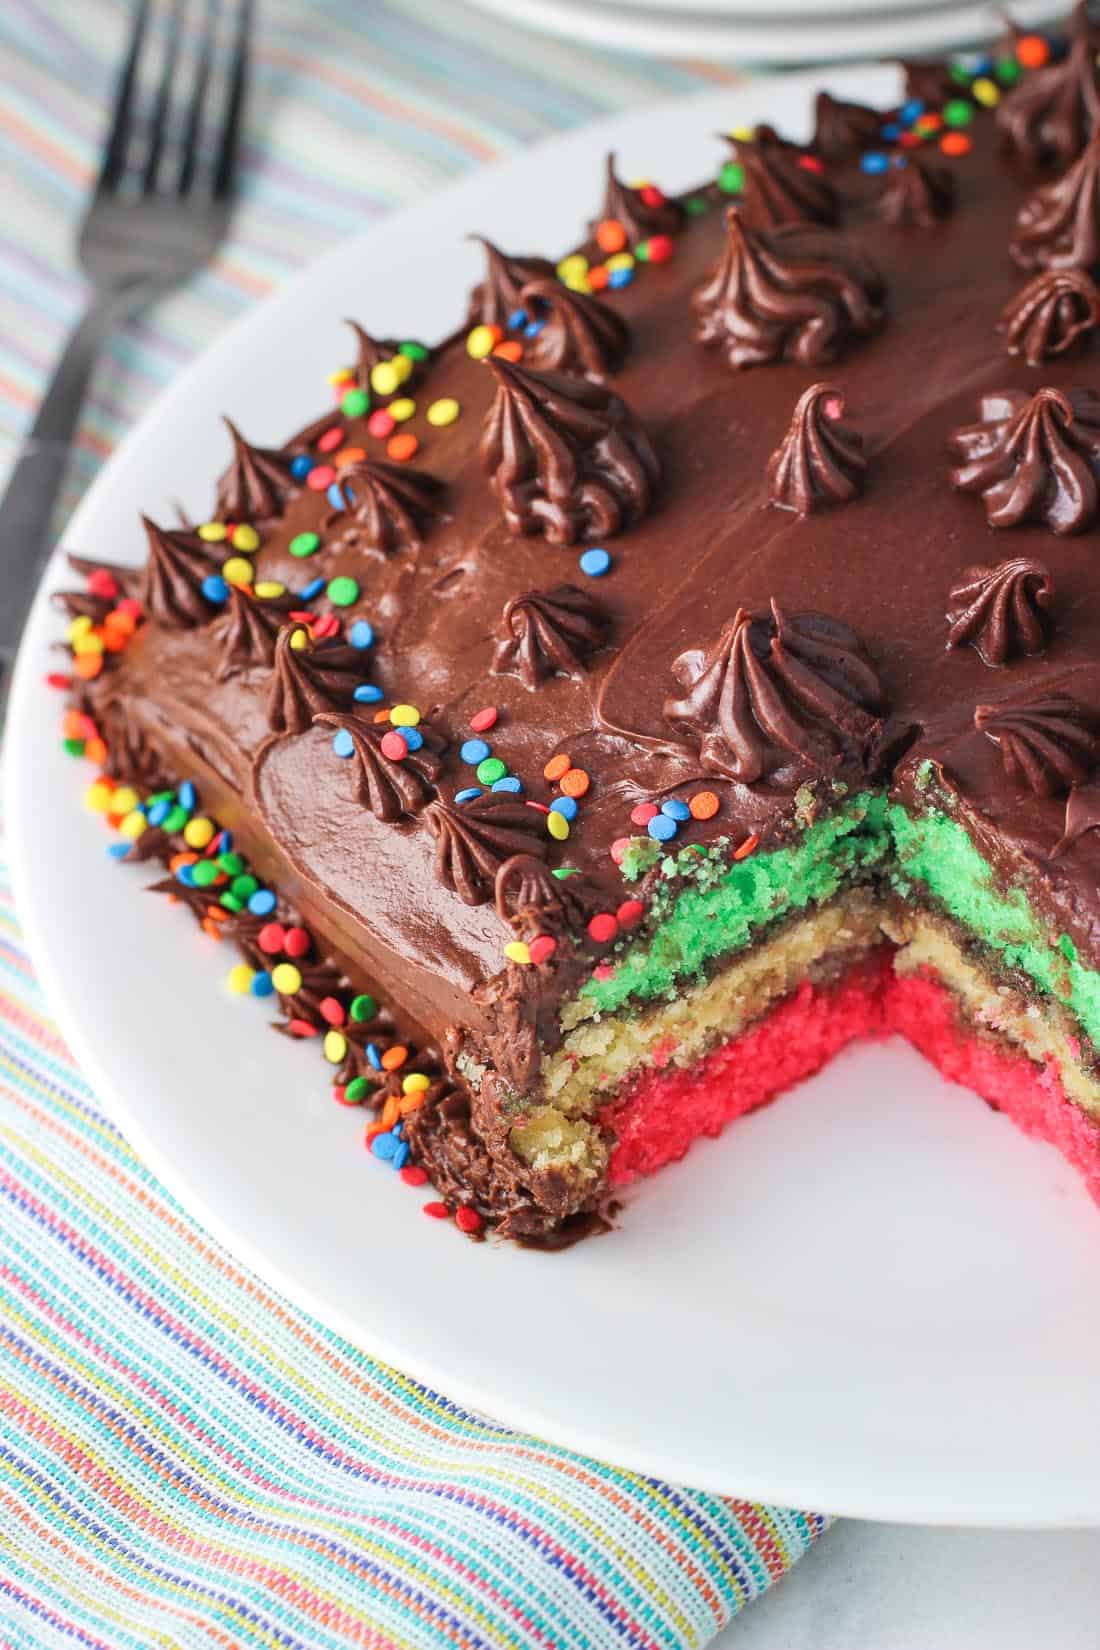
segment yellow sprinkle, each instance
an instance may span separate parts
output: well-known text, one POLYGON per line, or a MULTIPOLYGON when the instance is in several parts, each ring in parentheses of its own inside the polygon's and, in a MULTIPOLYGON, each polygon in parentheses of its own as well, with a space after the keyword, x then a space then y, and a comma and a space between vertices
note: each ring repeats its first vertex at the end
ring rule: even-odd
POLYGON ((135 810, 126 814, 120 823, 118 829, 122 835, 132 840, 136 840, 145 830, 148 823, 143 813, 139 810, 135 810))
POLYGON ((100 653, 104 652, 104 644, 102 636, 94 633, 84 633, 75 638, 72 643, 73 652, 77 655, 100 653))
POLYGON ((66 631, 67 640, 71 643, 80 637, 89 633, 93 627, 93 621, 89 615, 79 615, 71 621, 66 631))
POLYGON ((443 397, 432 403, 428 408, 426 414, 427 421, 435 427, 445 427, 455 422, 460 414, 460 405, 456 399, 449 397, 443 397))
POLYGON ((261 599, 275 599, 285 594, 286 587, 281 581, 269 580, 267 581, 258 581, 253 587, 255 595, 261 599))
POLYGON ((396 727, 416 727, 420 721, 420 712, 416 707, 406 704, 397 704, 390 710, 389 717, 391 724, 396 727))
POLYGON ((292 650, 299 651, 308 648, 310 639, 305 629, 299 627, 293 631, 290 637, 289 645, 292 650))
POLYGON ((323 1042, 323 1052, 326 1060, 335 1065, 340 1064, 346 1056, 348 1047, 346 1038, 343 1033, 335 1029, 330 1029, 325 1035, 323 1042))
POLYGON ((589 268, 589 261, 583 254, 573 253, 563 258, 556 267, 556 271, 559 278, 568 285, 573 278, 587 275, 589 268))
POLYGON ((648 186, 652 180, 647 176, 633 177, 628 182, 628 187, 638 190, 648 186))
POLYGON ((97 813, 104 813, 110 810, 114 793, 113 787, 101 781, 96 781, 88 787, 84 794, 84 804, 91 811, 97 813))
POLYGON ((227 977, 226 983, 230 992, 240 995, 245 995, 249 993, 255 974, 254 970, 244 963, 239 963, 231 969, 227 977))
POLYGON ((111 801, 110 812, 115 815, 126 815, 137 809, 140 799, 136 790, 129 786, 120 786, 114 790, 111 801))
POLYGON ((229 557, 221 568, 222 575, 230 585, 250 585, 253 575, 253 568, 251 563, 242 557, 229 557))
POLYGON ((260 536, 254 527, 246 523, 237 526, 233 532, 231 541, 234 548, 245 553, 251 553, 260 547, 260 536))
POLYGON ((403 397, 391 401, 386 409, 395 422, 403 422, 413 416, 416 410, 416 402, 408 397, 403 397))
POLYGON ((378 362, 371 370, 370 377, 371 388, 379 395, 392 395, 398 388, 401 381, 392 361, 378 362))
POLYGON ((302 977, 298 968, 290 963, 279 963, 272 971, 271 978, 276 991, 279 995, 294 996, 302 987, 302 977))
POLYGON ((570 834, 570 828, 568 820, 560 812, 552 811, 546 816, 546 823, 548 832, 555 840, 562 841, 566 840, 570 834))
POLYGON ((219 522, 211 521, 198 526, 198 536, 206 542, 219 542, 225 539, 227 535, 227 530, 225 525, 219 522))
POLYGON ((486 325, 478 325, 471 330, 467 338, 467 352, 474 359, 481 359, 489 355, 497 342, 497 338, 492 328, 486 325))
POLYGON ((200 850, 206 847, 215 836, 215 825, 209 818, 198 816, 188 821, 183 830, 184 839, 189 847, 200 850))
POLYGON ((414 364, 411 358, 400 353, 392 358, 391 364, 398 378, 399 383, 405 382, 412 373, 414 364))
POLYGON ((402 1079, 402 1092, 407 1094, 427 1091, 430 1086, 430 1080, 427 1075, 418 1073, 410 1073, 402 1079))
POLYGON ((1001 92, 995 82, 985 77, 980 77, 973 82, 970 89, 972 96, 985 107, 994 107, 1000 102, 1001 92))
POLYGON ((507 959, 522 966, 527 966, 531 962, 528 945, 520 941, 512 941, 505 945, 504 952, 507 959))
POLYGON ((592 289, 587 274, 578 274, 564 280, 564 284, 569 290, 584 293, 591 293, 592 289))
POLYGON ((327 381, 330 385, 336 386, 355 380, 355 370, 350 367, 342 367, 328 374, 327 381))
POLYGON ((742 124, 730 128, 728 135, 736 141, 744 142, 753 140, 755 129, 751 126, 742 124))
POLYGON ((635 259, 631 252, 622 251, 613 255, 606 260, 606 266, 608 270, 626 269, 634 267, 635 259))

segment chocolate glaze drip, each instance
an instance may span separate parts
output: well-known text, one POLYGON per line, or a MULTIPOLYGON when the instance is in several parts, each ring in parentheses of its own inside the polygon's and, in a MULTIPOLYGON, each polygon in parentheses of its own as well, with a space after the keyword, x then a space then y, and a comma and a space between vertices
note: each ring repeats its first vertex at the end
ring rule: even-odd
POLYGON ((1018 390, 995 392, 981 398, 979 423, 956 430, 950 439, 954 452, 963 462, 951 472, 951 483, 959 490, 982 494, 989 524, 999 529, 1042 520, 1056 534, 1075 534, 1096 519, 1100 470, 1100 398, 1085 390, 1059 391, 1044 387, 1030 397, 1018 390))
POLYGON ((649 189, 651 199, 644 199, 642 189, 625 185, 616 174, 616 156, 612 151, 606 158, 606 181, 601 220, 615 220, 625 230, 629 246, 633 247, 652 236, 676 234, 683 220, 683 209, 678 202, 665 198, 661 192, 649 189))
POLYGON ((1023 270, 1089 268, 1100 262, 1100 132, 1096 133, 1072 167, 1061 177, 1041 186, 1023 203, 1017 214, 1009 252, 1023 270))
POLYGON ((840 215, 839 197, 834 187, 818 170, 820 163, 806 152, 783 141, 770 126, 757 127, 752 143, 730 140, 736 158, 745 173, 740 209, 745 222, 755 229, 771 229, 790 224, 812 224, 831 227, 838 223, 840 215))
POLYGON ((352 703, 355 688, 363 681, 365 667, 362 651, 332 639, 313 642, 304 627, 292 623, 283 627, 277 637, 274 656, 274 669, 267 702, 268 725, 274 733, 297 735, 309 730, 315 716, 324 712, 347 709, 352 703), (291 644, 296 637, 304 638, 304 645, 296 647, 291 644))
POLYGON ((802 515, 849 501, 862 491, 866 462, 861 435, 841 422, 845 401, 835 387, 824 383, 811 386, 799 399, 787 434, 770 460, 767 473, 771 503, 802 515))
POLYGON ((221 560, 197 534, 184 529, 163 529, 143 514, 142 519, 150 550, 143 575, 140 598, 146 617, 166 628, 189 629, 206 623, 216 606, 202 594, 201 583, 207 576, 219 572, 221 560))
POLYGON ((972 644, 984 662, 991 667, 1005 666, 1015 656, 1040 654, 1047 644, 1041 614, 1053 598, 1053 584, 1047 568, 1037 560, 1017 557, 990 567, 977 565, 968 568, 950 592, 947 613, 949 628, 947 648, 972 644))
POLYGON ((493 899, 497 874, 501 866, 515 854, 544 857, 548 846, 542 815, 523 801, 504 796, 488 794, 459 805, 438 800, 429 805, 424 817, 436 841, 435 868, 438 880, 470 906, 480 905, 493 899))
POLYGON ((625 403, 611 391, 588 380, 555 373, 539 374, 490 355, 486 363, 497 379, 497 391, 481 439, 481 458, 510 532, 526 535, 540 534, 557 546, 610 537, 648 514, 660 469, 650 442, 625 403))
POLYGON ((357 800, 377 818, 388 823, 416 815, 430 803, 443 765, 441 757, 426 733, 422 746, 399 760, 391 760, 381 749, 383 731, 351 714, 323 711, 315 716, 313 725, 334 731, 346 730, 352 738, 356 754, 347 762, 354 770, 357 800))
POLYGON ((1086 0, 1080 0, 1074 11, 1074 39, 1066 58, 1029 74, 1002 100, 995 117, 1005 145, 1032 164, 1069 165, 1081 152, 1098 124, 1098 94, 1094 44, 1091 39, 1086 0))
POLYGON ((812 149, 828 162, 835 163, 846 161, 879 144, 882 118, 877 111, 860 103, 836 99, 826 91, 818 92, 815 104, 815 125, 812 149))
POLYGON ((224 681, 241 669, 274 664, 276 638, 288 614, 296 605, 296 599, 288 593, 276 597, 258 598, 248 589, 235 585, 230 587, 227 605, 211 627, 211 633, 222 652, 216 679, 224 681))
POLYGON ((524 286, 533 281, 556 278, 555 266, 546 258, 524 255, 512 256, 505 253, 483 236, 471 236, 483 246, 486 257, 486 273, 484 278, 472 291, 468 316, 469 322, 505 326, 510 316, 521 307, 520 295, 524 286))
POLYGON ((616 371, 626 356, 630 343, 630 328, 616 309, 595 297, 572 290, 556 279, 544 279, 526 284, 520 294, 521 307, 543 322, 542 329, 526 350, 525 359, 538 369, 581 373, 598 380, 616 371))
MULTIPOLYGON (((365 391, 371 391, 370 376, 373 368, 391 358, 398 350, 398 341, 393 339, 376 339, 354 320, 346 318, 345 323, 351 328, 356 339, 357 353, 355 372, 356 387, 365 391)), ((317 434, 324 433, 324 429, 337 420, 335 414, 321 422, 317 434)))
POLYGON ((949 170, 911 154, 896 159, 885 174, 882 190, 876 201, 876 212, 887 222, 900 227, 928 228, 950 215, 955 204, 955 178, 949 170))
POLYGON ((868 259, 845 239, 826 230, 794 225, 771 231, 753 231, 745 225, 735 210, 727 214, 727 239, 719 264, 692 298, 697 319, 696 336, 703 345, 721 347, 731 368, 741 369, 789 358, 812 368, 834 361, 854 340, 872 334, 884 319, 885 286, 878 272, 868 259))
POLYGON ((707 652, 693 648, 678 658, 672 668, 685 696, 665 701, 664 714, 674 728, 696 735, 703 768, 751 785, 795 764, 800 771, 834 772, 847 754, 863 758, 880 727, 881 683, 857 635, 848 626, 820 614, 802 613, 787 619, 772 599, 770 621, 740 609, 707 652))
POLYGON ((974 716, 975 727, 999 746, 1006 777, 1013 783, 1043 797, 1053 797, 1085 781, 1096 762, 1100 749, 1095 717, 1069 695, 1057 695, 1014 706, 977 706, 974 716))
POLYGON ((530 690, 555 675, 579 677, 585 674, 588 658, 605 640, 610 622, 606 611, 596 599, 578 587, 566 584, 546 591, 533 591, 509 601, 502 612, 501 637, 493 659, 493 673, 517 675, 530 690))
POLYGON ((1045 270, 1033 278, 1005 305, 997 329, 1004 334, 1006 349, 1012 355, 1022 354, 1027 364, 1034 367, 1069 350, 1100 322, 1100 290, 1083 270, 1045 270))
POLYGON ((281 515, 287 497, 298 488, 290 469, 290 455, 279 451, 249 445, 233 422, 225 417, 224 421, 232 439, 234 451, 230 465, 217 484, 217 514, 222 521, 255 523, 281 515))
POLYGON ((578 933, 595 907, 593 890, 579 877, 557 878, 541 860, 528 853, 519 853, 504 861, 497 871, 494 886, 494 904, 497 915, 521 937, 530 937, 541 932, 578 933))
POLYGON ((339 483, 348 508, 334 511, 324 521, 326 531, 342 526, 341 542, 392 554, 417 550, 434 522, 441 516, 443 485, 434 475, 405 465, 365 458, 342 469, 339 483))

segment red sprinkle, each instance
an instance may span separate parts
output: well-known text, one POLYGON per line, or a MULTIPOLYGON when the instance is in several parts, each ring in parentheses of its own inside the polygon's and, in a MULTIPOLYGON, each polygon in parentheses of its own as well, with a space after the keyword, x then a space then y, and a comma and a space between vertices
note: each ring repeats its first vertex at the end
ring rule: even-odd
POLYGON ((373 411, 367 422, 367 427, 370 434, 376 438, 383 439, 391 435, 396 426, 396 422, 388 411, 382 407, 373 411))
POLYGON ((615 916, 610 913, 598 913, 590 919, 587 925, 587 932, 592 939, 599 943, 608 943, 616 937, 619 925, 615 916))
POLYGON ((340 621, 335 615, 330 613, 315 618, 313 625, 312 632, 314 639, 324 639, 338 635, 341 629, 340 621))
POLYGON ((72 684, 72 680, 70 676, 66 674, 58 672, 49 672, 45 678, 47 685, 55 689, 68 690, 72 684))
POLYGON ((311 469, 306 477, 307 485, 312 491, 325 491, 336 478, 336 469, 330 465, 317 464, 311 469))
POLYGON ((480 733, 490 730, 497 722, 499 713, 497 707, 490 706, 484 708, 471 717, 469 724, 472 731, 480 733))
POLYGON ((798 161, 798 165, 805 170, 818 174, 823 174, 824 168, 820 159, 816 156, 806 154, 799 157, 798 161))
POLYGON ((423 1205, 423 1212, 434 1219, 441 1220, 449 1218, 450 1211, 445 1203, 440 1201, 432 1201, 423 1205))
POLYGON ((345 1021, 345 1010, 339 1000, 331 996, 327 996, 319 1003, 319 1011, 326 1022, 330 1025, 336 1027, 342 1026, 345 1021))
POLYGON ((310 938, 307 931, 303 927, 297 926, 285 930, 284 949, 287 956, 291 958, 299 958, 305 955, 310 949, 310 938))
POLYGON ((137 620, 142 616, 142 608, 140 602, 132 597, 125 597, 117 604, 116 612, 124 613, 137 620))
POLYGON ((549 806, 527 799, 525 805, 528 807, 548 816, 550 810, 549 806))
POLYGON ((287 1024, 287 1030, 291 1035, 304 1038, 315 1037, 318 1033, 318 1028, 305 1020, 293 1019, 287 1024))
POLYGON ((482 1218, 476 1210, 466 1207, 459 1207, 455 1214, 455 1224, 464 1232, 470 1234, 480 1231, 483 1224, 482 1218))
POLYGON ((632 928, 640 922, 644 915, 645 908, 643 902, 636 899, 630 899, 622 903, 616 911, 616 920, 622 928, 632 928))
POLYGON ((316 443, 318 451, 328 453, 340 447, 344 441, 344 429, 339 426, 333 426, 322 435, 316 443))
POLYGON ((636 805, 632 810, 630 816, 631 822, 642 827, 646 826, 660 811, 657 805, 648 802, 636 805))
POLYGON ((538 935, 528 943, 528 952, 531 963, 538 965, 546 961, 554 954, 557 948, 557 941, 552 935, 538 935))
POLYGON ((113 599, 119 594, 119 587, 117 582, 111 574, 105 569, 97 568, 88 576, 88 589, 90 593, 102 598, 113 599))
POLYGON ((418 1164, 405 1164, 399 1172, 402 1180, 407 1184, 413 1186, 420 1186, 426 1184, 428 1177, 426 1171, 418 1164))
POLYGON ((653 263, 663 263, 668 261, 672 258, 674 250, 674 243, 671 237, 666 235, 657 235, 649 238, 648 243, 648 262, 653 263))
POLYGON ((648 184, 642 186, 639 192, 641 200, 645 205, 652 207, 658 207, 665 204, 666 198, 662 190, 656 185, 648 184))
POLYGON ((268 954, 273 955, 281 953, 287 945, 287 934, 282 925, 276 922, 265 924, 257 936, 257 942, 261 950, 268 954))
POLYGON ((593 978, 600 981, 604 981, 614 978, 615 970, 611 964, 605 962, 597 965, 593 970, 593 978))
POLYGON ((632 839, 628 837, 621 837, 614 840, 610 848, 611 857, 616 865, 621 865, 623 859, 632 839))
POLYGON ((350 1106, 358 1104, 358 1102, 349 1101, 346 1096, 346 1089, 344 1085, 333 1084, 332 1095, 335 1102, 341 1105, 350 1106))
POLYGON ((401 761, 408 755, 408 745, 399 732, 391 730, 382 736, 380 743, 382 754, 392 761, 401 761))

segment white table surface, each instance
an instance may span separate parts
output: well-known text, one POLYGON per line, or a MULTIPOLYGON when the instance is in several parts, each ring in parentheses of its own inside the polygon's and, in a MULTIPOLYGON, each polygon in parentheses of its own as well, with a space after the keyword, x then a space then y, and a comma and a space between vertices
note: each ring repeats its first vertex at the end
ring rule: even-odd
POLYGON ((1096 1650, 1100 1644, 1100 1532, 1018 1532, 930 1529, 843 1521, 834 1526, 789 1576, 718 1638, 715 1650, 1096 1650))

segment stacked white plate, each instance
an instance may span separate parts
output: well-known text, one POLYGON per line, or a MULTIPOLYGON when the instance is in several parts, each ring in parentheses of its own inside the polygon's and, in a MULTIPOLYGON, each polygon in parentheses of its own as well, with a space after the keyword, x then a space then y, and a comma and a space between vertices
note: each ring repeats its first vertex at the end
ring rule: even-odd
MULTIPOLYGON (((580 45, 609 47, 674 58, 706 57, 742 63, 806 63, 854 58, 907 56, 982 45, 1004 30, 997 4, 961 0, 475 0, 476 4, 513 22, 570 39, 580 45)), ((1066 0, 1031 0, 1023 8, 1010 8, 1019 23, 1038 27, 1064 15, 1066 0)))

